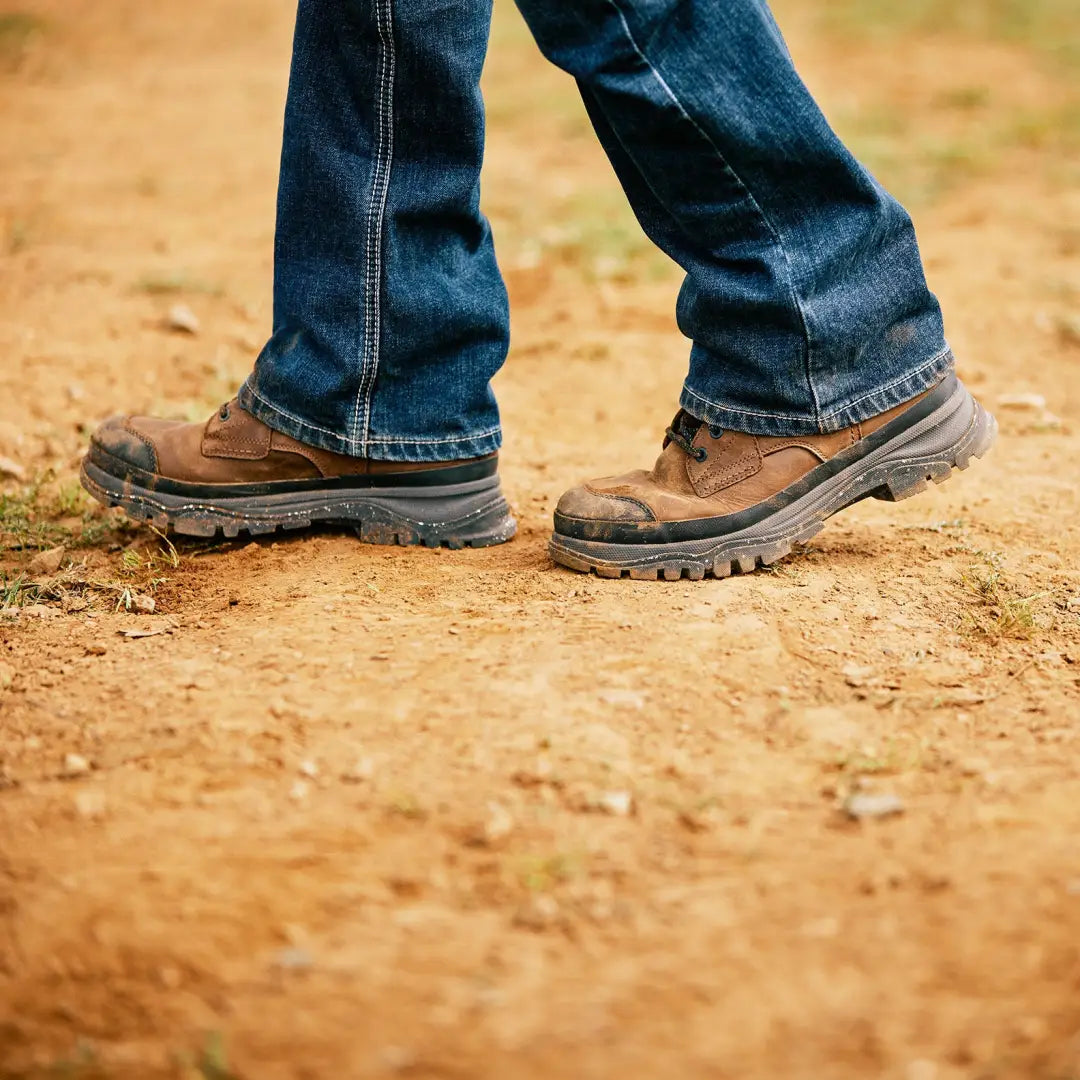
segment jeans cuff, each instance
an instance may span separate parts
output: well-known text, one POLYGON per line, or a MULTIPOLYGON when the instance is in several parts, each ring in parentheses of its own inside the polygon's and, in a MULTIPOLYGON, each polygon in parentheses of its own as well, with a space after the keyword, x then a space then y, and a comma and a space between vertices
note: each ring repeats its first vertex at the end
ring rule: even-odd
POLYGON ((443 438, 424 436, 406 436, 378 435, 370 437, 362 444, 307 421, 277 405, 255 391, 248 380, 239 390, 237 399, 240 406, 274 430, 310 446, 354 457, 378 460, 420 463, 424 462, 457 461, 486 456, 497 451, 502 443, 501 430, 497 428, 471 435, 443 438))
POLYGON ((912 371, 845 404, 823 410, 816 415, 775 414, 745 409, 733 404, 718 402, 704 396, 685 383, 680 399, 680 407, 692 416, 714 426, 751 434, 777 436, 823 434, 840 430, 869 419, 908 401, 937 384, 953 369, 955 362, 951 350, 946 347, 912 371))

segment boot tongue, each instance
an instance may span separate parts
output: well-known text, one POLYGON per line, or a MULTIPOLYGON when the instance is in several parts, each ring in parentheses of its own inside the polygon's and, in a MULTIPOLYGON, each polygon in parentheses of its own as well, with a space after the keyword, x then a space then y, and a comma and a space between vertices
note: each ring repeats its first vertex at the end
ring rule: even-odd
POLYGON ((681 409, 673 426, 685 437, 692 440, 704 422, 681 409))
MULTIPOLYGON (((672 421, 671 428, 691 443, 703 422, 681 409, 672 421)), ((671 439, 665 439, 665 447, 671 439)))

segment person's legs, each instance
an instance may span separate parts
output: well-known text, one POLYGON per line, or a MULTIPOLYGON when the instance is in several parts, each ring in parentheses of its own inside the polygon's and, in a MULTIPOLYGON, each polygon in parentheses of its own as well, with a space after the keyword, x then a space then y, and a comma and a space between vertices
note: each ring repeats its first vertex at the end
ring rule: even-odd
POLYGON ((239 396, 241 405, 276 430, 330 451, 381 460, 428 461, 468 458, 493 452, 500 444, 498 412, 488 383, 507 355, 509 310, 487 223, 478 209, 484 126, 479 80, 487 45, 492 0, 447 0, 436 5, 410 0, 300 0, 283 141, 276 232, 273 334, 239 396))
POLYGON ((384 543, 487 544, 508 540, 516 529, 497 477, 498 413, 488 382, 505 358, 509 334, 506 292, 496 266, 490 231, 479 210, 479 177, 483 146, 483 114, 478 85, 490 24, 491 0, 300 0, 283 144, 276 243, 273 334, 240 393, 205 424, 181 424, 144 417, 116 417, 97 430, 83 465, 82 482, 95 497, 154 524, 194 535, 265 533, 322 522, 352 525, 362 540, 384 543))
POLYGON ((694 343, 681 405, 694 416, 743 431, 766 434, 833 431, 882 412, 934 384, 951 366, 938 304, 927 289, 910 217, 854 158, 834 134, 798 76, 765 0, 576 0, 516 0, 544 54, 577 79, 591 118, 646 233, 688 272, 678 306, 679 325, 694 343))
POLYGON ((897 500, 918 491, 985 452, 994 438, 994 422, 955 379, 937 302, 927 288, 910 218, 840 143, 799 78, 765 0, 576 0, 516 0, 547 57, 575 76, 593 124, 644 230, 688 272, 678 303, 678 322, 693 344, 679 412, 655 467, 592 482, 565 493, 557 508, 550 553, 561 564, 614 577, 720 576, 776 560, 819 530, 825 517, 866 496, 897 500))

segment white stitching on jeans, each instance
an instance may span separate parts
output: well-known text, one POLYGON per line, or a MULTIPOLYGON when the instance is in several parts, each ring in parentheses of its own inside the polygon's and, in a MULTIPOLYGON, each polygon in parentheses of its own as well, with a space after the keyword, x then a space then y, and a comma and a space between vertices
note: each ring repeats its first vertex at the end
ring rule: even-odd
POLYGON ((354 410, 352 437, 348 443, 363 456, 369 442, 371 404, 380 356, 383 229, 393 157, 393 93, 396 68, 391 0, 375 0, 375 15, 380 45, 378 76, 378 110, 376 130, 376 152, 368 214, 364 277, 364 324, 365 337, 358 390, 354 410))
MULTIPOLYGON (((821 415, 818 419, 827 420, 844 413, 865 401, 870 400, 909 381, 918 377, 928 370, 937 366, 951 354, 951 347, 948 345, 915 369, 870 393, 832 411, 821 415)), ((741 408, 736 409, 704 397, 696 392, 690 387, 684 384, 683 391, 689 396, 708 408, 735 415, 744 415, 772 419, 804 422, 813 419, 792 414, 764 412, 741 408)))
MULTIPOLYGON (((300 417, 271 402, 249 386, 244 386, 240 392, 248 394, 268 411, 289 421, 294 428, 294 432, 283 432, 303 442, 300 432, 313 431, 327 436, 346 447, 352 447, 352 441, 338 432, 324 428, 300 417)), ((434 445, 442 444, 453 445, 465 445, 500 434, 500 427, 496 427, 457 438, 446 439, 387 436, 370 437, 366 440, 368 444, 434 445)))
POLYGON ((794 272, 786 249, 777 230, 746 184, 731 166, 714 141, 686 110, 670 86, 638 45, 624 13, 615 0, 607 0, 618 16, 627 38, 639 59, 648 69, 684 119, 691 124, 716 155, 724 169, 737 182, 773 237, 788 270, 788 289, 801 323, 806 345, 806 368, 807 382, 816 415, 821 411, 811 375, 812 368, 811 357, 813 346, 808 322, 794 284, 794 272))

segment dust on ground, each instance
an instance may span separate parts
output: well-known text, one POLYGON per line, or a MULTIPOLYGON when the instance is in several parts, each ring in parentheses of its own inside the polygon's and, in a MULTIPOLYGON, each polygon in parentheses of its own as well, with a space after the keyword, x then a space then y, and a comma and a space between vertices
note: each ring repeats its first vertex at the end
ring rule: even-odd
POLYGON ((955 18, 918 4, 878 26, 886 6, 786 0, 779 14, 804 73, 838 127, 911 204, 963 376, 1002 423, 993 455, 940 489, 897 506, 868 502, 834 519, 810 548, 766 573, 691 584, 603 581, 551 568, 544 550, 554 501, 571 483, 650 462, 675 405, 687 353, 671 314, 679 277, 639 236, 566 78, 543 64, 513 11, 500 4, 486 79, 491 132, 484 190, 514 304, 514 350, 498 385, 507 431, 503 475, 522 527, 513 544, 480 551, 380 550, 334 532, 266 542, 170 545, 90 508, 74 482, 87 431, 114 410, 204 417, 243 379, 268 327, 275 172, 291 27, 289 5, 223 0, 184 5, 28 0, 0 15, 0 444, 3 593, 0 666, 0 1078, 471 1078, 750 1077, 1026 1080, 1080 1076, 1080 782, 1077 763, 1080 602, 1078 511, 1080 160, 1075 87, 1057 53, 1076 40, 1076 17, 1053 0, 1030 5, 1022 25, 955 18))

